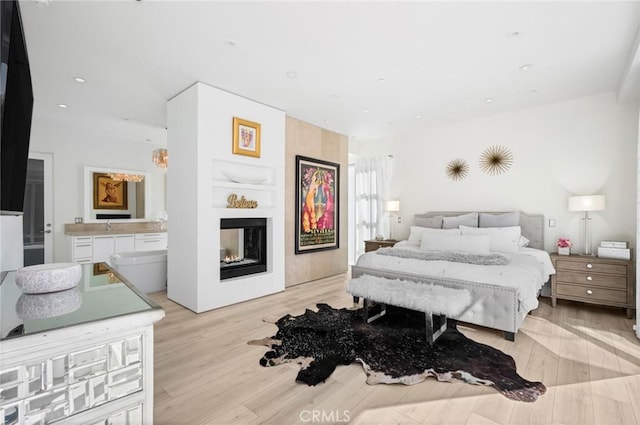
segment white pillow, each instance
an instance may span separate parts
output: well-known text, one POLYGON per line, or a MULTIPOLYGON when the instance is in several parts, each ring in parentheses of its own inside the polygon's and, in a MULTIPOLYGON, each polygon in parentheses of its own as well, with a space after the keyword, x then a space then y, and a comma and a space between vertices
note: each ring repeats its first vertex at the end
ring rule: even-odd
POLYGON ((442 227, 446 229, 457 228, 462 225, 470 226, 474 227, 478 227, 478 213, 474 212, 455 216, 447 216, 443 217, 443 223, 442 227))
POLYGON ((521 230, 520 226, 496 227, 479 228, 463 226, 460 226, 461 234, 464 235, 491 235, 491 252, 517 253, 519 249, 519 245, 521 234, 521 230))
POLYGON ((422 238, 423 233, 449 234, 460 235, 460 228, 450 229, 439 229, 423 227, 415 226, 410 226, 410 234, 407 240, 409 245, 420 246, 422 238))
POLYGON ((520 221, 520 212, 512 212, 510 213, 495 214, 487 213, 479 213, 479 227, 504 227, 515 226, 519 225, 520 221))
POLYGON ((530 243, 530 240, 524 236, 521 235, 519 239, 518 246, 521 247, 528 247, 530 243))
POLYGON ((464 235, 446 234, 424 233, 420 246, 422 251, 451 251, 464 252, 474 254, 490 254, 491 235, 464 235))

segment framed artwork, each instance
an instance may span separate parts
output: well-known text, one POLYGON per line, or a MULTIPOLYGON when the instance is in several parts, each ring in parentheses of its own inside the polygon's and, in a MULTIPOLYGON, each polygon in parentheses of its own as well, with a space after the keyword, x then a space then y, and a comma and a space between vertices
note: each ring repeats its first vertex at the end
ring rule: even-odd
POLYGON ((335 163, 305 157, 297 155, 296 160, 296 206, 295 253, 298 254, 339 248, 339 181, 340 165, 335 163))
POLYGON ((106 290, 114 288, 114 286, 123 286, 125 285, 121 279, 108 267, 106 263, 94 263, 92 266, 92 274, 85 273, 84 286, 86 292, 100 290, 106 290))
POLYGON ((111 271, 106 264, 107 263, 94 263, 93 266, 93 275, 95 276, 109 273, 111 271))
POLYGON ((261 126, 260 124, 234 117, 233 120, 233 153, 236 154, 260 158, 260 150, 261 126))
POLYGON ((128 209, 128 198, 127 187, 128 183, 125 181, 115 181, 107 173, 93 173, 93 209, 111 209, 124 210, 128 209))

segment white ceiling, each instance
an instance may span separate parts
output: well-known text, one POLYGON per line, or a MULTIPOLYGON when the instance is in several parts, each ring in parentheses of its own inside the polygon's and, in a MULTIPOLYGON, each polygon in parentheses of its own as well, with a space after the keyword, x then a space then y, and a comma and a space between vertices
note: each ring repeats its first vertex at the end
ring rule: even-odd
POLYGON ((557 101, 612 91, 623 101, 637 102, 640 96, 638 35, 640 27, 640 1, 614 2, 531 2, 509 1, 487 2, 404 2, 322 1, 318 2, 172 1, 78 1, 42 0, 20 1, 34 86, 34 126, 50 137, 100 144, 115 140, 165 145, 166 101, 197 81, 205 83, 285 111, 290 116, 361 140, 557 101), (73 81, 76 75, 87 79, 83 85, 73 81), (530 71, 518 70, 524 64, 534 64, 530 71))

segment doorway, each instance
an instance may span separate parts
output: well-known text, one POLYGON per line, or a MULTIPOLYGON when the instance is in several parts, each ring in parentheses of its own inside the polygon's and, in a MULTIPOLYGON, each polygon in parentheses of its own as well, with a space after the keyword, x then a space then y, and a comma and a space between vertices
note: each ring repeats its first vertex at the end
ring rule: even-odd
POLYGON ((25 192, 23 225, 24 265, 26 266, 38 264, 49 263, 53 262, 52 183, 52 155, 32 152, 29 155, 25 192))

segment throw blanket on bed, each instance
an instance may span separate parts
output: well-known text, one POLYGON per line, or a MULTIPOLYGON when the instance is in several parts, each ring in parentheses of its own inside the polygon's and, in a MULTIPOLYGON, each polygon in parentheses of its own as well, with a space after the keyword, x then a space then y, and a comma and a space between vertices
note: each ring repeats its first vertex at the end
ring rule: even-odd
POLYGON ((484 255, 452 251, 417 251, 391 247, 377 249, 376 254, 429 261, 446 261, 464 263, 479 265, 506 265, 510 263, 509 259, 503 255, 495 253, 484 255))

